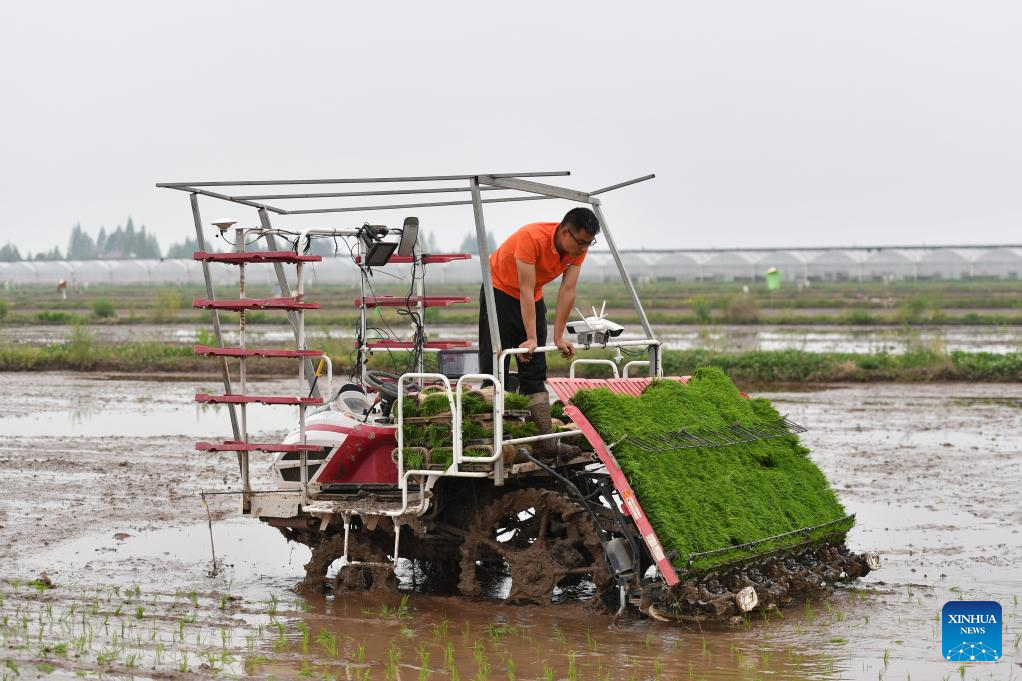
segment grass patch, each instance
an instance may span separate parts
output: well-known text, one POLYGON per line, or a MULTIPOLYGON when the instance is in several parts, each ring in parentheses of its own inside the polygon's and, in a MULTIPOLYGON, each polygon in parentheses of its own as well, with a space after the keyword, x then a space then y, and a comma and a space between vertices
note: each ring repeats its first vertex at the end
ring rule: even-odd
MULTIPOLYGON (((613 451, 665 548, 678 554, 673 563, 684 566, 690 554, 718 550, 841 519, 847 515, 819 468, 811 461, 796 435, 718 448, 683 449, 651 453, 624 439, 630 435, 648 437, 682 429, 703 436, 736 424, 751 428, 776 422, 781 418, 766 398, 744 399, 729 378, 719 368, 707 367, 696 370, 688 386, 672 381, 655 381, 639 398, 616 394, 604 388, 579 392, 573 400, 608 443, 620 443, 613 451)), ((737 550, 695 561, 690 570, 699 571, 759 552, 806 541, 801 534, 750 549, 737 550)), ((851 521, 815 534, 850 529, 851 521)))

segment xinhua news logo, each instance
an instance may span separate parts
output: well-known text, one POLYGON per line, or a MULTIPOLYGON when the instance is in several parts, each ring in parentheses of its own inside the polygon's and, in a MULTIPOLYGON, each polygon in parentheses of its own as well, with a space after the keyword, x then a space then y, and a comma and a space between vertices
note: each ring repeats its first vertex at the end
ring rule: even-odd
POLYGON ((977 661, 997 661, 1002 653, 1002 609, 1000 604, 994 601, 949 601, 942 608, 942 657, 947 660, 956 662, 977 661))

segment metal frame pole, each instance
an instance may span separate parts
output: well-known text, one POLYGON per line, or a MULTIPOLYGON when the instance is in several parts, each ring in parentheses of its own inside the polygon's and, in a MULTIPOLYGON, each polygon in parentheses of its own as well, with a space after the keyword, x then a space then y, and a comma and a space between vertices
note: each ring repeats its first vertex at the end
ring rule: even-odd
MULTIPOLYGON (((205 242, 202 230, 202 223, 198 203, 198 194, 192 193, 190 197, 196 236, 197 247, 201 252, 206 250, 205 242)), ((224 347, 219 314, 218 310, 212 308, 211 313, 214 336, 219 347, 224 347)), ((207 298, 211 301, 215 299, 208 261, 202 261, 201 265, 205 282, 207 298)), ((227 404, 231 422, 233 435, 235 440, 240 440, 241 436, 235 405, 227 404)), ((225 392, 231 394, 231 381, 226 357, 221 357, 221 362, 225 392)), ((238 454, 239 470, 243 467, 241 453, 238 454)))
MULTIPOLYGON (((425 265, 422 252, 417 238, 413 248, 413 282, 415 294, 417 298, 416 311, 419 316, 420 326, 423 338, 421 342, 425 343, 426 314, 425 293, 425 265)), ((416 372, 421 374, 425 371, 423 346, 415 348, 415 356, 416 372)), ((420 389, 424 386, 424 379, 418 379, 420 389)))
MULTIPOLYGON (((493 374, 501 385, 494 387, 495 391, 503 390, 503 367, 499 363, 502 349, 489 261, 489 252, 483 210, 479 177, 470 178, 470 185, 482 280, 482 288, 486 306, 493 359, 493 374)), ((494 464, 494 485, 502 485, 504 480, 503 457, 498 456, 494 464)), ((500 420, 503 416, 502 411, 496 415, 500 420)))
POLYGON ((357 238, 359 270, 359 298, 360 302, 359 331, 359 336, 356 360, 356 366, 359 376, 359 381, 362 385, 366 385, 366 375, 368 371, 369 352, 367 336, 368 326, 368 311, 366 301, 367 260, 368 250, 363 239, 357 238))
MULTIPOLYGON (((240 452, 243 504, 248 507, 251 492, 249 452, 240 452)), ((247 404, 243 403, 239 405, 241 441, 248 443, 249 439, 247 425, 247 404)), ((246 359, 243 354, 239 359, 239 378, 241 394, 247 394, 247 372, 246 359)), ((246 347, 246 311, 242 308, 239 312, 239 346, 243 351, 246 347)), ((247 298, 246 283, 246 266, 242 260, 239 264, 239 299, 243 300, 247 298)), ((245 236, 246 230, 242 228, 235 228, 235 251, 242 254, 245 250, 245 236)))
MULTIPOLYGON (((300 465, 300 477, 303 499, 308 499, 308 453, 303 449, 299 453, 300 465)), ((306 349, 304 321, 304 310, 296 310, 297 320, 297 349, 306 349)), ((300 442, 303 446, 307 444, 306 421, 306 403, 300 402, 298 406, 299 414, 299 424, 300 442)), ((303 302, 304 298, 303 264, 299 261, 296 266, 296 298, 297 302, 303 302)), ((303 389, 307 381, 305 361, 299 363, 298 378, 299 390, 303 389)))
MULTIPOLYGON (((315 397, 320 396, 319 387, 315 379, 315 369, 311 359, 306 358, 301 360, 305 367, 305 374, 310 390, 310 396, 315 397)), ((292 297, 289 283, 281 263, 273 263, 274 268, 280 290, 283 297, 292 297)), ((298 314, 294 311, 288 311, 288 316, 295 338, 296 343, 301 343, 298 330, 298 314)), ((258 211, 261 226, 268 230, 272 228, 268 214, 265 209, 261 208, 258 211)), ((275 235, 268 232, 265 236, 269 250, 279 250, 275 235)), ((300 344, 297 349, 308 349, 300 344)), ((333 396, 327 396, 328 399, 333 396)))
MULTIPOLYGON (((484 297, 487 311, 491 345, 495 362, 502 350, 489 261, 489 255, 480 189, 478 178, 471 178, 470 185, 480 263, 484 297)), ((502 368, 494 365, 494 375, 503 382, 502 368)))
MULTIPOLYGON (((647 338, 656 338, 638 296, 633 283, 619 253, 603 212, 600 200, 593 198, 592 206, 619 272, 632 300, 634 307, 647 338)), ((650 347, 651 356, 650 375, 654 377, 660 375, 662 368, 659 348, 650 347)))

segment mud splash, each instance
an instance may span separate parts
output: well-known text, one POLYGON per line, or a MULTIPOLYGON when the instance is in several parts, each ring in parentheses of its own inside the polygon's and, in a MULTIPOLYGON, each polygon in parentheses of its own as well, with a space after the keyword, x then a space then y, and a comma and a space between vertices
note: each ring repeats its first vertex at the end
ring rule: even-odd
MULTIPOLYGON (((958 667, 938 658, 940 632, 932 620, 946 600, 995 599, 1005 608, 1005 656, 1001 662, 965 667, 965 678, 1008 678, 1021 658, 1019 643, 1022 588, 1022 509, 1016 494, 1022 485, 1021 388, 1010 385, 878 385, 767 393, 782 412, 810 429, 803 437, 857 523, 847 539, 852 550, 879 549, 885 568, 823 600, 753 618, 734 626, 666 625, 648 620, 617 622, 570 603, 552 607, 511 606, 423 594, 420 576, 407 565, 397 574, 408 599, 378 592, 300 598, 290 588, 303 577, 309 550, 286 542, 277 530, 236 516, 236 496, 209 496, 220 574, 210 578, 209 537, 199 491, 237 485, 235 460, 196 454, 192 447, 198 425, 188 411, 195 382, 108 381, 69 374, 5 374, 0 414, 6 425, 25 419, 49 419, 50 429, 0 431, 0 660, 0 673, 74 678, 76 674, 182 678, 228 674, 259 677, 419 678, 800 679, 959 678, 958 667), (97 430, 77 429, 66 414, 78 404, 81 424, 108 414, 117 399, 123 419, 142 412, 164 414, 159 435, 109 435, 97 430), (31 582, 44 569, 56 588, 31 582)), ((199 432, 204 438, 223 433, 224 418, 214 431, 199 432)))

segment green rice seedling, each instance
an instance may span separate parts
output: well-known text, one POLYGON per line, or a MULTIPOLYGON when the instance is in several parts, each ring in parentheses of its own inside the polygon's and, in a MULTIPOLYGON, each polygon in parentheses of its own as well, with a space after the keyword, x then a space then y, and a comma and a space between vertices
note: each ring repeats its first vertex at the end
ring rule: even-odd
POLYGON ((120 657, 120 650, 117 648, 112 646, 105 649, 97 655, 97 662, 101 667, 109 664, 116 660, 120 657))
POLYGON ((663 665, 662 661, 660 657, 656 657, 654 661, 654 670, 655 678, 659 680, 663 675, 663 665))
POLYGON ((308 624, 303 621, 298 623, 298 627, 302 634, 301 645, 301 650, 303 654, 308 654, 309 650, 310 630, 308 624))
POLYGON ((438 623, 431 625, 431 628, 434 639, 438 642, 443 641, 447 636, 449 625, 449 621, 445 618, 438 623))
POLYGON ((132 668, 137 667, 138 653, 136 652, 134 653, 130 653, 125 655, 124 659, 124 663, 127 667, 132 668))
POLYGON ((405 451, 403 464, 404 466, 404 470, 420 470, 424 468, 425 462, 423 452, 416 450, 405 451))
POLYGON ((890 657, 890 652, 888 649, 884 649, 884 652, 882 658, 884 669, 888 669, 890 657))
POLYGON ((215 651, 205 651, 199 656, 205 661, 205 665, 215 671, 219 671, 219 657, 215 651))
POLYGON ((187 672, 188 668, 188 664, 189 656, 187 651, 183 650, 179 652, 178 671, 183 674, 187 672))
POLYGON ((554 625, 553 630, 554 637, 561 646, 565 646, 567 643, 566 637, 560 628, 556 625, 554 625))
POLYGON ((145 610, 144 606, 140 605, 135 608, 135 615, 136 619, 143 619, 145 615, 145 610))
POLYGON ((400 658, 400 652, 392 640, 387 652, 387 657, 385 663, 385 679, 392 681, 396 679, 398 675, 398 666, 400 658))
MULTIPOLYGON (((577 392, 573 400, 612 448, 664 546, 682 556, 744 544, 800 529, 835 522, 835 524, 812 533, 811 539, 835 531, 848 531, 852 523, 819 468, 807 457, 808 450, 792 435, 714 448, 692 448, 651 452, 641 446, 638 437, 664 435, 681 430, 700 436, 729 431, 735 425, 750 429, 775 427, 781 417, 766 399, 746 399, 722 371, 715 368, 697 369, 687 386, 670 380, 654 381, 640 397, 620 395, 603 388, 577 392)), ((695 560, 692 570, 697 572, 768 549, 780 549, 806 538, 800 535, 745 549, 737 549, 695 560)))
POLYGON ((554 669, 549 664, 544 661, 543 664, 543 675, 544 681, 554 681, 554 669))
POLYGON ((331 632, 324 629, 318 634, 316 641, 322 647, 324 651, 332 657, 337 657, 338 652, 337 643, 337 636, 335 632, 331 632))
POLYGON ((574 651, 569 651, 567 656, 568 662, 567 678, 571 681, 578 681, 578 670, 576 662, 576 657, 577 653, 574 651))
POLYGON ((444 650, 444 663, 445 667, 449 669, 453 668, 455 664, 455 660, 453 644, 451 641, 447 641, 444 650))
POLYGON ((72 643, 74 647, 76 657, 80 657, 85 654, 87 647, 87 638, 85 634, 79 636, 72 639, 72 643))
POLYGON ((420 644, 419 659, 420 664, 419 671, 419 680, 424 681, 432 676, 432 671, 429 667, 429 653, 423 649, 420 644))
MULTIPOLYGON (((476 670, 475 681, 487 681, 490 677, 490 672, 491 668, 488 660, 486 656, 484 647, 480 644, 473 652, 476 665, 476 670)), ((478 640, 476 643, 479 644, 478 640)))
POLYGON ((507 659, 506 665, 507 677, 509 681, 516 681, 516 671, 514 662, 512 657, 509 655, 507 659))
POLYGON ((273 642, 274 652, 283 652, 288 647, 288 641, 286 637, 284 627, 278 622, 277 635, 273 642))
POLYGON ((498 626, 488 625, 485 630, 490 639, 493 644, 499 644, 506 636, 515 634, 519 631, 515 627, 509 626, 498 626))

